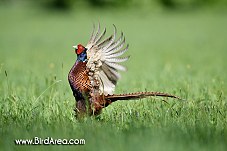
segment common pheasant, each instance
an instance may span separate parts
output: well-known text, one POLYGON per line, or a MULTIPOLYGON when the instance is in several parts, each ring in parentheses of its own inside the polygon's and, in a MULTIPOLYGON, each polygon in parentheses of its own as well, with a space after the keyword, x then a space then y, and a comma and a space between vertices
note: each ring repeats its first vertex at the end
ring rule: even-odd
POLYGON ((127 100, 144 98, 150 96, 158 96, 175 98, 180 99, 179 97, 167 93, 157 92, 140 92, 124 94, 114 94, 115 87, 120 77, 119 71, 126 71, 125 67, 118 63, 123 62, 129 59, 129 56, 125 57, 121 57, 128 49, 128 43, 125 47, 125 38, 122 32, 120 36, 116 41, 116 36, 117 30, 114 24, 114 33, 110 36, 108 38, 104 38, 106 31, 106 27, 101 34, 100 31, 100 26, 99 24, 96 31, 95 25, 93 25, 93 31, 91 35, 90 39, 88 43, 85 47, 79 43, 77 46, 73 46, 77 55, 77 58, 75 63, 69 72, 68 77, 69 83, 76 101, 76 106, 75 111, 77 116, 86 115, 96 115, 100 114, 102 109, 106 107, 113 102, 120 100, 127 100))

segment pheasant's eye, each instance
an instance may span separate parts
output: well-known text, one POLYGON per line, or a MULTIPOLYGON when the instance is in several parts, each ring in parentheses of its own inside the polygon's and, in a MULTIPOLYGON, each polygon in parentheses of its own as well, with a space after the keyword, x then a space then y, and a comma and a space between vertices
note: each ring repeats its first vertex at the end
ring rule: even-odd
POLYGON ((77 54, 77 50, 79 49, 75 49, 75 53, 77 54))

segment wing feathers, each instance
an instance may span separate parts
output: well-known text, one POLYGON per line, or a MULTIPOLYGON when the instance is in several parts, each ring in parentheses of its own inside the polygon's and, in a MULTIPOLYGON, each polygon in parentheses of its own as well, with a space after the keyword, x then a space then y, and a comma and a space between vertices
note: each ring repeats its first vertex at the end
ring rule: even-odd
POLYGON ((127 45, 125 49, 119 51, 114 53, 114 52, 107 54, 106 53, 106 58, 112 58, 120 56, 124 54, 128 49, 129 45, 127 45))
POLYGON ((129 58, 129 56, 125 57, 119 58, 107 58, 106 61, 111 62, 117 63, 122 62, 123 62, 127 61, 129 58))
POLYGON ((99 35, 100 31, 100 24, 98 24, 98 28, 93 40, 94 44, 99 35))
POLYGON ((105 52, 107 48, 109 48, 114 41, 116 37, 116 34, 117 30, 115 25, 113 23, 114 28, 114 32, 112 38, 107 45, 103 48, 103 52, 105 52))
POLYGON ((118 45, 119 45, 122 40, 123 36, 123 32, 121 32, 121 35, 117 41, 113 43, 112 44, 109 48, 104 51, 107 53, 117 46, 118 45))
POLYGON ((123 47, 125 44, 125 37, 122 42, 117 46, 113 48, 108 52, 106 53, 107 55, 112 53, 116 52, 122 48, 123 48, 123 47))
POLYGON ((100 49, 106 45, 109 41, 112 41, 113 35, 109 36, 109 37, 98 44, 97 45, 99 49, 100 49))
POLYGON ((119 64, 110 62, 105 62, 108 66, 117 70, 126 71, 126 68, 123 66, 119 64))
POLYGON ((106 28, 105 27, 102 33, 99 38, 96 39, 94 43, 96 43, 100 42, 100 41, 104 36, 106 32, 106 28))
POLYGON ((93 28, 92 33, 90 37, 90 39, 88 43, 92 43, 94 39, 95 26, 95 24, 93 24, 93 28))
MULTIPOLYGON (((118 39, 116 41, 117 30, 115 25, 113 25, 114 29, 114 31, 112 35, 106 38, 104 38, 104 37, 106 33, 106 27, 100 35, 100 27, 99 23, 96 31, 95 29, 95 25, 93 25, 93 31, 89 41, 86 47, 88 49, 87 52, 88 57, 87 68, 89 72, 90 77, 89 77, 91 82, 97 80, 97 78, 99 81, 99 86, 98 84, 100 94, 104 93, 105 95, 109 94, 113 94, 117 82, 121 76, 119 72, 117 71, 126 71, 126 68, 122 65, 118 64, 126 61, 129 59, 129 56, 125 57, 121 57, 128 49, 129 45, 127 45, 124 49, 125 43, 125 38, 123 33, 122 31, 118 39), (98 78, 93 76, 94 75, 98 76, 98 78)), ((92 87, 97 88, 97 84, 92 87)))
POLYGON ((103 92, 105 95, 112 94, 113 94, 114 88, 115 90, 115 85, 111 82, 103 71, 102 70, 99 74, 100 76, 101 81, 102 79, 102 84, 100 88, 102 90, 104 88, 103 92))
POLYGON ((117 70, 112 68, 107 65, 108 64, 103 63, 103 64, 102 68, 106 75, 107 75, 108 79, 110 79, 114 85, 115 83, 116 85, 117 80, 121 77, 119 73, 118 74, 117 70))

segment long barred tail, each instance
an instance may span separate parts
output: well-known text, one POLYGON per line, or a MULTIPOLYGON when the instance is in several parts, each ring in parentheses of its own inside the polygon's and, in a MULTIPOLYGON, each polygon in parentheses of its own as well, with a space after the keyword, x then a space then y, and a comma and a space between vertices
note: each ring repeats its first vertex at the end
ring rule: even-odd
POLYGON ((171 94, 160 92, 136 92, 134 93, 123 94, 115 95, 117 94, 111 95, 105 96, 105 97, 107 100, 111 100, 111 102, 114 102, 118 100, 129 100, 136 99, 145 98, 151 96, 159 96, 164 97, 175 98, 180 100, 184 100, 179 97, 171 94))

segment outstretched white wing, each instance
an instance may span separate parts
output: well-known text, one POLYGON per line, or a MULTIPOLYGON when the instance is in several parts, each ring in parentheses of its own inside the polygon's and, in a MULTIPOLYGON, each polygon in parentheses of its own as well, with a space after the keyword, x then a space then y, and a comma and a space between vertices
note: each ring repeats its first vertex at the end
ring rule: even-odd
POLYGON ((113 25, 114 27, 114 33, 109 37, 105 39, 104 38, 106 31, 106 27, 100 35, 100 26, 99 24, 96 32, 95 29, 95 24, 93 27, 93 31, 89 41, 86 47, 87 49, 87 57, 88 61, 87 64, 87 68, 89 72, 89 78, 93 87, 98 90, 100 94, 108 95, 109 94, 113 94, 117 82, 120 77, 119 70, 124 71, 127 69, 123 66, 118 63, 128 60, 129 56, 125 57, 119 57, 122 55, 128 50, 128 45, 125 47, 125 39, 122 32, 121 33, 120 37, 116 40, 116 35, 117 31, 115 25, 113 25))

